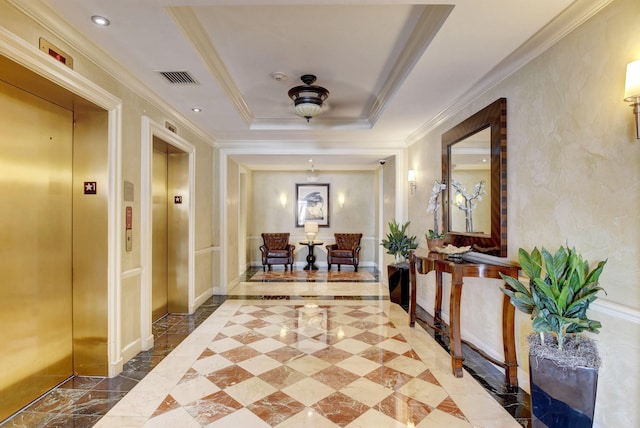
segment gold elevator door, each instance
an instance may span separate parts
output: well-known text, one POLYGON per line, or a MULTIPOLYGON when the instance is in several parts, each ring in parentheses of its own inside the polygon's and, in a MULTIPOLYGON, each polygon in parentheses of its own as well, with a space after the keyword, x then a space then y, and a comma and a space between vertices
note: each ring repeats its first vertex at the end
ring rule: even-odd
POLYGON ((72 172, 73 116, 72 112, 0 81, 0 193, 2 197, 0 215, 0 421, 4 419, 73 374, 72 301, 72 172))
POLYGON ((152 321, 156 321, 168 313, 168 154, 154 149, 152 162, 153 166, 152 189, 153 194, 152 233, 152 321))

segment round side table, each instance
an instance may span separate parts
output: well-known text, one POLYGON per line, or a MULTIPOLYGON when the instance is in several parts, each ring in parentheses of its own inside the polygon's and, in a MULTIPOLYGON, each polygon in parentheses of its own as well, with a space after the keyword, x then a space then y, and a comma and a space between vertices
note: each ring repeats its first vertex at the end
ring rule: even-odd
POLYGON ((317 241, 310 242, 308 241, 303 241, 298 244, 307 246, 308 250, 308 254, 306 258, 307 264, 303 269, 306 270, 319 270, 315 263, 316 258, 314 254, 314 247, 323 245, 323 242, 317 241))

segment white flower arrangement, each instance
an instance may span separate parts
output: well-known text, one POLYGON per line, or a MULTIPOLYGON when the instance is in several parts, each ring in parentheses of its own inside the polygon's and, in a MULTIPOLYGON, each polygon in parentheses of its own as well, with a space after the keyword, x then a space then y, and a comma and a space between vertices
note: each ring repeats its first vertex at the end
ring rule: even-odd
POLYGON ((440 197, 442 193, 442 190, 446 189, 446 185, 440 180, 436 179, 432 188, 432 192, 428 202, 427 213, 434 213, 434 228, 430 230, 428 235, 429 239, 435 239, 444 237, 444 235, 439 234, 439 209, 441 205, 440 201, 440 197))
POLYGON ((482 195, 486 194, 486 192, 483 188, 486 181, 482 180, 474 186, 474 192, 468 193, 466 189, 461 183, 456 180, 452 180, 451 185, 456 191, 456 195, 462 195, 462 200, 455 198, 453 204, 457 206, 461 210, 465 212, 466 228, 466 232, 473 232, 473 228, 472 211, 482 199, 482 195))

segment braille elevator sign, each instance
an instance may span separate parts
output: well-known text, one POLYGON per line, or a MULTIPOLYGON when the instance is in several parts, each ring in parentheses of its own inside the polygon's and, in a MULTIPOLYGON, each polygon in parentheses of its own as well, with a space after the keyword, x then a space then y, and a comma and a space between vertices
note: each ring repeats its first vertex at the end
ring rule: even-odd
POLYGON ((84 182, 84 194, 97 194, 97 182, 84 182))

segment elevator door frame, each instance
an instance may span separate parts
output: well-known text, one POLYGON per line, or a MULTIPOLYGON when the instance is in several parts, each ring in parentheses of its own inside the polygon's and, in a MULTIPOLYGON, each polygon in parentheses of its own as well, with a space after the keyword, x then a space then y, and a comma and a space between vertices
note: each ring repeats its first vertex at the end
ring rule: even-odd
POLYGON ((187 199, 188 207, 188 234, 187 275, 188 279, 187 290, 187 299, 188 313, 192 314, 195 310, 195 224, 194 220, 195 206, 195 147, 181 137, 171 132, 148 117, 142 116, 141 189, 141 220, 140 237, 142 270, 141 287, 141 299, 140 322, 141 330, 142 350, 147 350, 153 348, 152 319, 152 210, 153 205, 152 184, 152 173, 153 139, 156 137, 186 153, 188 157, 188 195, 187 199))
POLYGON ((120 299, 121 289, 121 249, 123 244, 120 232, 122 220, 119 214, 121 205, 121 172, 120 157, 122 150, 122 101, 117 97, 87 78, 59 62, 55 61, 12 33, 0 27, 0 54, 34 72, 58 86, 92 103, 108 112, 107 139, 108 154, 107 169, 103 186, 107 195, 108 212, 107 217, 108 227, 107 238, 108 242, 107 257, 107 300, 104 304, 107 320, 107 355, 103 361, 108 367, 108 376, 112 378, 122 371, 123 363, 121 347, 121 303, 120 299))

